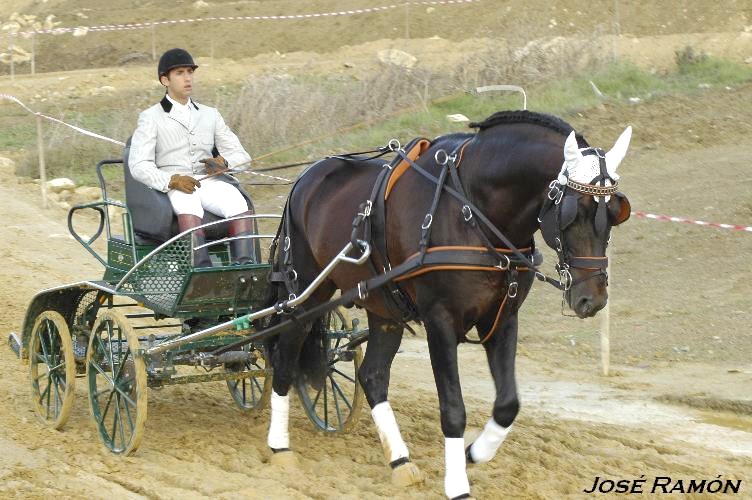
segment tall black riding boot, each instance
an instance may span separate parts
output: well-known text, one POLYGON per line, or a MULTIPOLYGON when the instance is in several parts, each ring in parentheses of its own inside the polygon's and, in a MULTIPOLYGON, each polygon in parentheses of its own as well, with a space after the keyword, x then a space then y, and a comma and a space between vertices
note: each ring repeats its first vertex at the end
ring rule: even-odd
MULTIPOLYGON (((246 237, 254 234, 253 227, 253 219, 249 218, 242 218, 244 219, 232 220, 229 224, 229 231, 230 237, 239 238, 231 241, 230 246, 231 259, 233 264, 240 264, 253 263, 257 262, 256 258, 255 245, 254 239, 246 237)), ((237 217, 252 215, 251 210, 234 216, 237 217)))
MULTIPOLYGON (((193 251, 193 268, 199 268, 212 267, 212 263, 208 251, 208 247, 203 247, 193 251)), ((203 221, 197 216, 189 214, 180 214, 178 217, 178 227, 180 232, 200 226, 203 221)), ((194 248, 205 244, 206 240, 203 228, 193 232, 192 244, 194 248)))

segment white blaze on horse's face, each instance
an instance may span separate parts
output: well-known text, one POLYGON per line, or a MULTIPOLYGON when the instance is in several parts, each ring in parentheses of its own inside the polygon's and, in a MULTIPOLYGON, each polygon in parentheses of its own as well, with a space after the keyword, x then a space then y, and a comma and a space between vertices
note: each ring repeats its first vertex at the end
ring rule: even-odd
MULTIPOLYGON (((558 178, 559 184, 564 185, 568 179, 584 184, 590 184, 600 173, 598 157, 594 155, 583 156, 578 146, 574 131, 572 131, 565 142, 564 149, 564 156, 565 160, 558 178)), ((631 139, 632 129, 629 125, 616 141, 612 149, 605 154, 607 171, 612 180, 618 180, 619 176, 616 171, 626 154, 631 139)))

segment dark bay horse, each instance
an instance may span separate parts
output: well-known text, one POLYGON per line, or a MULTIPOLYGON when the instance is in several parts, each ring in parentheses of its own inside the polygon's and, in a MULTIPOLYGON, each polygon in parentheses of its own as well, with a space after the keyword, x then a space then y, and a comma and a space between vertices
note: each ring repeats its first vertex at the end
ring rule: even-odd
MULTIPOLYGON (((409 167, 392 187, 385 205, 385 227, 373 227, 374 234, 385 234, 388 261, 396 266, 417 252, 430 207, 437 202, 431 218, 430 248, 467 247, 486 250, 489 242, 503 253, 505 245, 488 226, 475 227, 467 221, 483 215, 515 246, 532 255, 533 235, 539 229, 560 258, 557 267, 568 306, 581 318, 592 316, 607 303, 605 253, 611 228, 627 219, 631 210, 625 196, 618 192, 616 169, 626 153, 632 130, 628 127, 608 153, 590 146, 566 123, 557 117, 524 111, 498 112, 475 126, 477 133, 440 136, 415 163, 439 178, 441 150, 457 153, 457 173, 471 213, 456 196, 435 197, 436 185, 409 167)), ((439 397, 441 426, 445 437, 445 492, 450 499, 470 495, 465 463, 487 462, 493 458, 520 410, 514 373, 519 311, 536 276, 522 265, 514 272, 500 262, 498 266, 439 266, 413 273, 399 283, 425 327, 432 366, 439 397), (458 375, 457 348, 472 328, 478 329, 497 390, 491 417, 478 438, 466 449, 463 438, 467 419, 458 375)), ((383 160, 348 161, 330 157, 313 164, 299 180, 289 197, 289 247, 285 253, 292 261, 301 289, 309 284, 349 240, 359 206, 371 196, 375 181, 383 167, 383 160)), ((365 359, 358 373, 396 484, 405 485, 421 481, 421 473, 411 461, 387 398, 391 364, 401 342, 404 324, 393 313, 379 292, 355 302, 367 310, 370 332, 365 359)), ((271 422, 268 443, 277 456, 289 455, 288 394, 300 360, 319 328, 304 325, 299 331, 286 332, 273 341, 272 362, 274 373, 271 422)), ((316 305, 329 300, 337 289, 348 290, 372 275, 372 268, 342 263, 303 306, 316 305)), ((277 285, 275 300, 288 298, 288 289, 277 285)), ((279 270, 281 245, 272 260, 279 270)))

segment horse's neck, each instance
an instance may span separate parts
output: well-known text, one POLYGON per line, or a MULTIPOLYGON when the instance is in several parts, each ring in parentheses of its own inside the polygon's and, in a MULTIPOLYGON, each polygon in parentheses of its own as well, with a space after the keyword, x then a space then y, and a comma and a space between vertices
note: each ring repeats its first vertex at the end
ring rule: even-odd
POLYGON ((524 144, 516 147, 513 153, 505 153, 504 148, 494 148, 480 141, 475 144, 469 144, 466 154, 476 161, 468 161, 462 174, 468 195, 483 213, 515 244, 524 245, 531 239, 538 227, 537 217, 545 195, 546 189, 551 180, 555 179, 561 166, 559 159, 561 155, 560 149, 544 144, 524 144), (499 149, 494 155, 489 152, 499 149), (473 147, 478 148, 476 152, 471 151, 473 147))

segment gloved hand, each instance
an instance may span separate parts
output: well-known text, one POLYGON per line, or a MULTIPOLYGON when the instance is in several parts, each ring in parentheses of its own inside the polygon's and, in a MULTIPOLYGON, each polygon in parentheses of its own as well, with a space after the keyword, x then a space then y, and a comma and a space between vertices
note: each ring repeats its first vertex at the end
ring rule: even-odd
POLYGON ((171 178, 168 185, 168 189, 176 189, 182 192, 187 193, 193 193, 195 189, 201 187, 200 182, 192 177, 178 174, 174 174, 171 178))
POLYGON ((229 166, 227 161, 221 156, 199 160, 199 162, 204 164, 206 168, 208 174, 213 174, 221 170, 227 169, 229 166))

